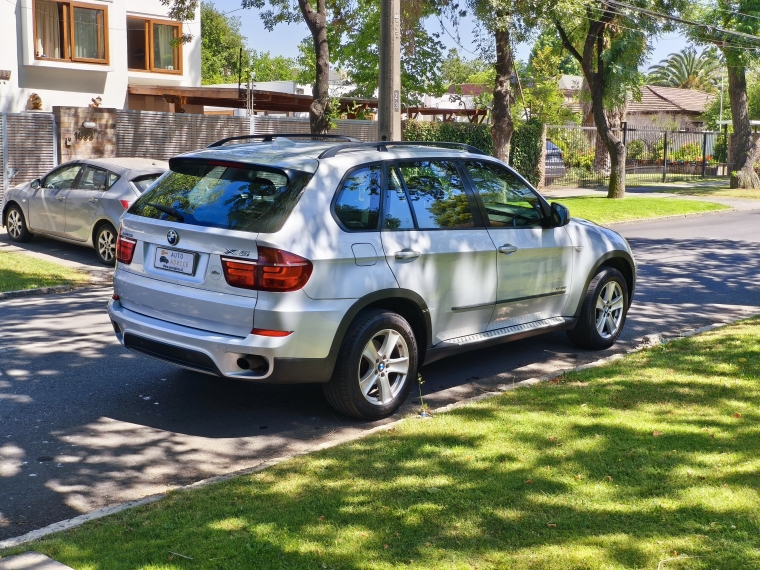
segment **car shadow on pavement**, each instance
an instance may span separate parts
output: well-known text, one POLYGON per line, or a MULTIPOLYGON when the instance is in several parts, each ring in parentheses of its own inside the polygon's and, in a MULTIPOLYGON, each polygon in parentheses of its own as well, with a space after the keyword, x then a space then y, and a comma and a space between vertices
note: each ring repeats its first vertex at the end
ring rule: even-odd
POLYGON ((107 267, 100 262, 94 249, 86 246, 60 241, 43 236, 34 236, 30 242, 22 243, 17 243, 10 240, 5 228, 0 228, 0 252, 14 250, 29 253, 43 254, 50 257, 52 261, 58 261, 65 265, 69 264, 79 266, 83 269, 102 271, 113 270, 107 267))
MULTIPOLYGON (((117 343, 106 317, 103 292, 93 291, 0 303, 0 525, 0 540, 97 508, 161 492, 172 486, 255 466, 273 458, 302 453, 340 436, 358 433, 373 425, 342 417, 328 407, 317 385, 270 386, 225 380, 182 370, 127 351, 117 343)), ((629 240, 639 263, 639 281, 626 327, 615 349, 599 352, 577 350, 561 332, 462 354, 422 367, 424 400, 434 407, 517 381, 632 349, 646 333, 660 332, 677 333, 747 315, 760 308, 760 244, 720 240, 654 240, 637 238, 629 240)), ((399 416, 416 411, 419 395, 415 385, 399 416)))

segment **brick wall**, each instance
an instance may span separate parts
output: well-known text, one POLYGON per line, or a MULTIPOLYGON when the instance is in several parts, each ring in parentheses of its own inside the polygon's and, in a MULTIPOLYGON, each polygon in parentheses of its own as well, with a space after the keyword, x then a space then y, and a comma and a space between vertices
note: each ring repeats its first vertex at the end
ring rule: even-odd
POLYGON ((117 118, 116 109, 104 108, 76 107, 53 107, 53 114, 58 127, 57 147, 59 159, 61 163, 76 159, 93 158, 104 158, 117 156, 117 133, 116 128, 117 118), (83 128, 83 122, 95 122, 97 128, 90 130, 83 128))

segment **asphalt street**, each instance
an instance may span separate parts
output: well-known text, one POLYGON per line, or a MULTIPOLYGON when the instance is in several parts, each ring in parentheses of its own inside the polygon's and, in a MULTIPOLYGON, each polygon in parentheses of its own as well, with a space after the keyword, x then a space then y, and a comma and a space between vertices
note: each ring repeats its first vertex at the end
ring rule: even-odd
MULTIPOLYGON (((116 341, 104 308, 111 290, 106 288, 0 302, 0 539, 11 537, 94 509, 149 495, 211 476, 251 467, 271 458, 306 451, 341 434, 352 433, 375 425, 350 420, 333 412, 324 401, 319 386, 270 386, 235 382, 188 372, 126 351, 116 341)), ((435 407, 509 383, 631 349, 647 334, 660 332, 674 334, 760 312, 760 210, 727 212, 615 226, 630 242, 639 263, 639 284, 622 338, 613 349, 600 353, 577 351, 561 332, 485 349, 439 361, 422 369, 426 402, 435 407)), ((60 255, 85 255, 89 250, 57 244, 60 255)), ((418 404, 414 391, 401 414, 418 404)))

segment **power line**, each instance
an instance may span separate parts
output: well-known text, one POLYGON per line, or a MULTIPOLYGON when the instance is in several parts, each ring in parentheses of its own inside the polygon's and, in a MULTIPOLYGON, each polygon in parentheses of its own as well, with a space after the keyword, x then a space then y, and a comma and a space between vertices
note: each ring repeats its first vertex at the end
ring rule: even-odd
MULTIPOLYGON (((752 46, 745 44, 740 44, 723 41, 724 46, 734 49, 742 49, 751 51, 760 50, 760 45, 752 46)), ((644 33, 639 29, 629 27, 615 22, 614 27, 640 33, 644 33)), ((605 23, 611 26, 610 22, 603 22, 600 20, 586 17, 587 20, 592 22, 605 23)), ((708 42, 714 39, 702 36, 697 36, 696 39, 708 42)))
POLYGON ((692 21, 662 13, 631 5, 615 0, 605 0, 606 3, 616 7, 627 9, 647 15, 651 17, 663 19, 679 23, 686 25, 704 29, 711 35, 715 32, 739 38, 747 39, 754 42, 760 42, 760 37, 744 33, 731 30, 727 30, 716 26, 692 21))

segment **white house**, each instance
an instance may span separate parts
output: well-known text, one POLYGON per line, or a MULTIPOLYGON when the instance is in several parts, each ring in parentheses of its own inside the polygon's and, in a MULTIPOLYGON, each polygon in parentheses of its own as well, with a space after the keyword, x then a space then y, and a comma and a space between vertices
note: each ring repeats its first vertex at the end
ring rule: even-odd
POLYGON ((20 112, 37 108, 48 112, 54 106, 88 107, 95 99, 100 106, 121 109, 125 108, 170 111, 172 106, 162 100, 156 101, 127 98, 129 84, 184 86, 200 86, 201 80, 200 9, 194 21, 182 23, 167 19, 167 7, 157 0, 0 0, 0 112, 20 112), (191 34, 194 38, 183 46, 171 41, 185 33, 191 34))

